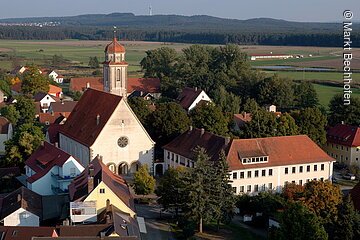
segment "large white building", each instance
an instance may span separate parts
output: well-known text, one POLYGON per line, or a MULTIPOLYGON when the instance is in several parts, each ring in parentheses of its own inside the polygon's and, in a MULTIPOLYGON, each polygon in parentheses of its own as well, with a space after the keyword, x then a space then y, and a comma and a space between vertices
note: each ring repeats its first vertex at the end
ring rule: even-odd
POLYGON ((233 139, 228 149, 227 159, 231 173, 232 186, 235 192, 239 194, 245 193, 252 194, 269 190, 280 191, 286 183, 294 183, 302 185, 313 180, 331 180, 333 171, 333 163, 335 160, 329 156, 306 135, 300 135, 296 136, 288 136, 250 139, 233 139))
POLYGON ((5 142, 11 139, 13 135, 13 129, 12 125, 9 121, 9 120, 4 117, 0 116, 0 155, 4 155, 5 153, 5 142))

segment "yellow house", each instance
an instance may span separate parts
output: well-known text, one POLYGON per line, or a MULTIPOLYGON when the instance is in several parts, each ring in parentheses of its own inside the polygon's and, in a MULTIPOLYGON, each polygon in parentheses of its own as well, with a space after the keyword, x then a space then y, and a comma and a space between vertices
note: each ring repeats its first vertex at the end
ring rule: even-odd
POLYGON ((107 205, 107 202, 111 202, 111 204, 123 212, 128 214, 134 218, 136 214, 133 199, 126 181, 122 177, 111 172, 107 166, 103 164, 102 160, 98 155, 90 164, 79 176, 75 178, 69 186, 69 192, 71 201, 76 202, 96 202, 96 214, 98 215, 104 211, 107 205))

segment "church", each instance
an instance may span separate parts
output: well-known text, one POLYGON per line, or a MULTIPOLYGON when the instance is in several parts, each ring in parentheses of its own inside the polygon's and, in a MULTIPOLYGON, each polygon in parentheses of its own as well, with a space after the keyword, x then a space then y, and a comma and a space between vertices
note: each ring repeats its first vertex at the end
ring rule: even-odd
POLYGON ((90 161, 97 156, 101 156, 104 164, 108 166, 111 171, 117 174, 126 174, 136 172, 140 165, 147 164, 150 172, 153 172, 154 148, 155 144, 130 107, 127 102, 127 70, 128 64, 125 60, 125 49, 114 36, 113 41, 105 47, 105 61, 103 64, 103 91, 96 90, 90 88, 86 90, 63 126, 59 129, 59 147, 79 160, 84 167, 89 166, 90 161))

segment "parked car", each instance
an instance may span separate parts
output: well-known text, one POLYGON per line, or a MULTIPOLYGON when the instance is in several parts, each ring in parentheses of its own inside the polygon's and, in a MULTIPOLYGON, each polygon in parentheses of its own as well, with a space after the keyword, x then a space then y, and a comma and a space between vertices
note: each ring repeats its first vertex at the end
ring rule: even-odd
POLYGON ((354 174, 351 174, 349 173, 345 175, 344 174, 343 178, 349 180, 355 180, 356 178, 354 174))

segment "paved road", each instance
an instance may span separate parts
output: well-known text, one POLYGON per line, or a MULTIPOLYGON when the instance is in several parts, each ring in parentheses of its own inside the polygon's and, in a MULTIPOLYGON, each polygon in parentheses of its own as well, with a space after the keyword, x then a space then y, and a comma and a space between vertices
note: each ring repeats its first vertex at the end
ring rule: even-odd
POLYGON ((161 213, 161 219, 160 216, 160 209, 159 205, 148 205, 136 204, 135 206, 137 213, 138 217, 142 217, 145 219, 145 223, 147 230, 147 234, 141 234, 142 240, 170 240, 174 239, 169 226, 166 219, 164 219, 164 217, 168 217, 171 215, 165 213, 161 213))

